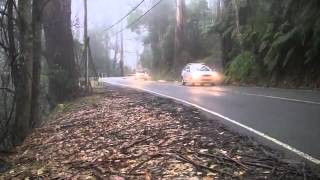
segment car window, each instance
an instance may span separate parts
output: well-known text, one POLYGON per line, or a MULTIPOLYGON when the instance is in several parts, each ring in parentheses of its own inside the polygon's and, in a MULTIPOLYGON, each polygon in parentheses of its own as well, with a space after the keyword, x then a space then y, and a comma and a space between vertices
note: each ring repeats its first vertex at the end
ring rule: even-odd
POLYGON ((190 72, 190 67, 188 66, 187 65, 184 69, 184 71, 190 72))

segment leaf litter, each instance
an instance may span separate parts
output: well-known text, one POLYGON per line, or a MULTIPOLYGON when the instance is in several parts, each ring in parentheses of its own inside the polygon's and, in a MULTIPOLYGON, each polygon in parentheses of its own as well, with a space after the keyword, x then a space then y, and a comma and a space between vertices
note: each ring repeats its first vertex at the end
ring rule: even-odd
POLYGON ((47 124, 37 129, 28 137, 23 145, 17 148, 16 152, 8 156, 12 164, 12 169, 1 175, 0 179, 109 179, 113 180, 132 179, 318 179, 320 178, 302 163, 285 160, 281 153, 262 145, 247 137, 238 134, 229 130, 214 119, 209 119, 201 114, 197 109, 177 103, 172 100, 159 97, 140 91, 108 86, 92 96, 81 98, 67 105, 61 105, 56 112, 51 115, 47 124))

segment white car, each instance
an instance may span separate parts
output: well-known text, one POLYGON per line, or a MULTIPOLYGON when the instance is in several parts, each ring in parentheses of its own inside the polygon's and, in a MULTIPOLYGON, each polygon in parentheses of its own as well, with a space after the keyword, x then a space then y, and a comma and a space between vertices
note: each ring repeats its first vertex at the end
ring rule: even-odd
POLYGON ((198 84, 202 85, 205 84, 209 84, 214 85, 220 82, 221 78, 218 73, 214 70, 213 70, 204 64, 202 63, 191 63, 186 65, 181 74, 182 80, 182 85, 190 84, 193 85, 198 84))
POLYGON ((145 80, 146 81, 151 79, 151 78, 147 72, 143 71, 137 71, 135 75, 134 76, 136 80, 145 80))

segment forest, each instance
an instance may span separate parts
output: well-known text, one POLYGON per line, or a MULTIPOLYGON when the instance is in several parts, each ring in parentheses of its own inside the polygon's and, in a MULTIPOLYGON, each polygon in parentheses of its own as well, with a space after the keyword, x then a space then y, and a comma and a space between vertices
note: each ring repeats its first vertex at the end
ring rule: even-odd
MULTIPOLYGON (((133 32, 143 37, 143 51, 140 55, 139 63, 150 71, 155 79, 163 78, 177 80, 184 65, 190 62, 205 62, 225 74, 225 83, 247 84, 262 86, 319 88, 320 84, 320 18, 320 2, 316 0, 305 1, 301 0, 194 0, 187 1, 181 0, 162 0, 153 2, 158 4, 146 17, 140 18, 145 9, 140 7, 130 14, 127 20, 128 28, 133 32)), ((123 63, 123 44, 111 41, 108 33, 97 29, 93 31, 84 30, 83 41, 79 39, 80 33, 74 31, 78 25, 71 20, 71 0, 59 0, 49 1, 35 0, 31 1, 19 0, 0 0, 0 70, 0 151, 9 151, 15 146, 21 144, 26 136, 36 127, 41 126, 46 115, 59 104, 90 92, 90 82, 89 77, 97 77, 103 74, 107 76, 121 76, 132 72, 129 67, 125 67, 123 63)))
POLYGON ((19 0, 1 0, 0 3, 0 47, 0 78, 0 148, 0 152, 10 152, 15 145, 20 145, 33 128, 41 126, 49 113, 59 104, 90 93, 90 82, 87 77, 96 77, 98 73, 105 72, 108 67, 108 55, 106 50, 92 55, 101 45, 102 37, 97 44, 96 32, 89 43, 88 31, 84 36, 88 41, 82 42, 77 38, 75 38, 77 26, 72 20, 71 15, 71 0, 59 0, 51 1, 35 0, 31 1, 19 0))
POLYGON ((109 14, 100 19, 102 23, 92 24, 94 18, 88 11, 99 0, 0 0, 0 180, 4 172, 9 179, 78 179, 105 179, 110 176, 116 179, 130 179, 160 177, 170 179, 180 177, 210 177, 214 179, 268 179, 273 176, 285 179, 317 179, 310 164, 319 165, 317 145, 311 141, 318 140, 319 132, 311 129, 318 121, 319 91, 296 91, 296 89, 320 90, 320 0, 169 0, 99 1, 107 6, 117 4, 119 9, 106 8, 101 14, 109 14), (213 79, 222 74, 224 83, 210 83, 213 87, 185 87, 171 81, 181 82, 181 70, 190 62, 200 62, 212 67, 213 71, 202 64, 198 71, 206 71, 211 74, 195 74, 202 78, 213 79), (221 121, 230 123, 270 143, 266 145, 255 139, 237 132, 221 121), (252 88, 256 94, 250 93, 250 87, 238 86, 251 86, 290 88, 295 90, 280 89, 264 94, 270 88, 252 88), (286 150, 298 157, 291 161, 284 156, 286 150), (80 7, 81 15, 73 17, 75 4, 80 7), (133 40, 131 52, 126 43, 133 40), (214 115, 212 119, 202 114, 204 112, 214 115), (143 80, 136 79, 137 74, 143 75, 143 80), (310 132, 299 129, 309 127, 310 132), (131 53, 131 60, 125 53, 131 53), (289 108, 296 112, 291 115, 289 108), (146 84, 150 89, 142 89, 146 84), (114 82, 127 82, 119 85, 114 82), (270 144, 280 147, 274 149, 270 144), (95 88, 95 83, 101 86, 95 88))
MULTIPOLYGON (((239 83, 265 86, 319 88, 319 55, 320 41, 319 37, 320 27, 319 14, 320 3, 316 0, 305 1, 301 0, 195 0, 187 2, 179 1, 181 9, 181 17, 178 18, 178 10, 174 1, 164 1, 146 18, 131 28, 138 33, 143 26, 149 32, 144 39, 144 50, 141 56, 141 62, 145 67, 150 68, 155 75, 161 77, 165 76, 169 79, 178 79, 182 67, 189 62, 205 62, 224 72, 226 76, 226 83, 239 83)), ((141 12, 137 11, 128 21, 132 20, 141 12)))

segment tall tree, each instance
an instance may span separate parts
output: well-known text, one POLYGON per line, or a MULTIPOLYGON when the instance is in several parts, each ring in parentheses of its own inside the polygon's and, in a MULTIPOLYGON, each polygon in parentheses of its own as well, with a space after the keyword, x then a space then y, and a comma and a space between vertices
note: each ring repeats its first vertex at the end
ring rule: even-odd
MULTIPOLYGON (((8 46, 8 50, 7 54, 8 58, 8 63, 10 64, 11 68, 12 75, 14 75, 13 69, 16 69, 16 64, 13 62, 16 62, 16 57, 17 52, 15 40, 16 39, 15 34, 14 13, 14 1, 12 0, 8 0, 7 3, 7 9, 8 13, 7 20, 7 26, 8 46)), ((7 114, 5 114, 6 126, 2 127, 0 135, 0 151, 10 151, 13 147, 14 146, 12 129, 14 124, 15 124, 15 119, 14 119, 7 114)), ((3 106, 5 107, 7 106, 6 102, 5 100, 3 106)), ((4 2, 1 3, 3 3, 1 8, 4 9, 4 2)), ((1 77, 2 83, 3 85, 3 77, 1 77)), ((17 105, 13 104, 12 107, 16 106, 17 105)), ((6 95, 7 94, 5 94, 4 99, 6 95)))
POLYGON ((234 9, 235 15, 235 19, 236 31, 238 40, 240 44, 240 47, 242 47, 242 42, 240 29, 240 25, 239 10, 238 1, 236 0, 232 0, 232 4, 234 9))
POLYGON ((15 88, 16 94, 16 113, 14 125, 13 129, 14 135, 14 143, 18 144, 22 143, 29 131, 29 123, 31 112, 32 87, 33 63, 33 44, 32 21, 32 1, 18 0, 19 20, 19 50, 20 56, 13 62, 12 67, 13 80, 15 88))
POLYGON ((30 123, 30 127, 34 127, 36 125, 40 122, 40 100, 39 102, 40 94, 40 88, 41 66, 41 59, 42 49, 41 45, 42 25, 42 9, 43 3, 42 5, 43 0, 33 0, 32 14, 32 18, 33 44, 33 63, 32 84, 32 95, 31 110, 30 123))
POLYGON ((116 35, 114 47, 114 54, 112 67, 114 71, 117 67, 116 68, 117 65, 117 60, 119 48, 118 37, 118 35, 116 35))
POLYGON ((89 91, 89 71, 88 54, 88 46, 89 44, 88 39, 89 41, 88 34, 88 26, 87 19, 88 21, 87 12, 87 0, 83 0, 84 4, 84 52, 85 68, 85 86, 87 94, 89 91))
POLYGON ((216 12, 217 10, 216 15, 218 19, 220 18, 222 13, 221 4, 221 0, 216 0, 216 12))
POLYGON ((73 43, 73 39, 71 25, 71 0, 55 0, 53 1, 49 1, 45 8, 43 18, 44 29, 46 41, 46 56, 48 64, 49 70, 49 94, 53 103, 60 102, 73 98, 76 94, 78 90, 78 74, 75 62, 73 43))
POLYGON ((123 32, 121 32, 121 45, 120 49, 121 47, 120 52, 120 76, 124 76, 124 47, 123 36, 123 32))
POLYGON ((185 11, 185 1, 183 0, 176 0, 176 18, 175 37, 175 60, 174 65, 176 69, 179 63, 180 62, 178 62, 183 48, 184 32, 185 11))

